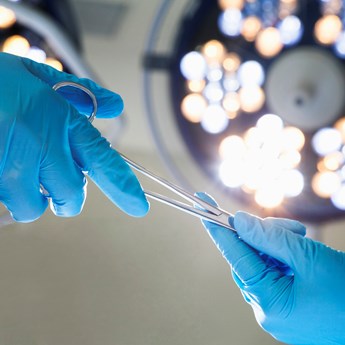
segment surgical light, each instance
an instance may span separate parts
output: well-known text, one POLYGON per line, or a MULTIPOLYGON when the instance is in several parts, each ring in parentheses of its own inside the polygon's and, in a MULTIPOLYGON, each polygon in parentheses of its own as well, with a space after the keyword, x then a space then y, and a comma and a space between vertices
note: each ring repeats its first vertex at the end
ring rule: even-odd
POLYGON ((343 1, 337 0, 303 2, 299 0, 268 0, 262 1, 240 0, 220 0, 216 2, 211 0, 196 0, 195 6, 183 19, 183 23, 175 41, 172 67, 170 71, 171 92, 176 123, 195 163, 214 182, 222 182, 224 193, 249 205, 265 209, 264 215, 294 216, 303 219, 324 219, 330 215, 342 215, 342 207, 337 196, 345 183, 345 110, 344 91, 345 39, 343 1), (191 53, 198 55, 204 67, 199 77, 194 80, 181 67, 181 63, 191 53), (195 111, 195 117, 188 118, 186 108, 187 100, 193 95, 202 99, 202 106, 195 111))
POLYGON ((3 6, 0 6, 0 29, 7 29, 11 27, 16 22, 16 18, 15 13, 11 10, 3 6))
POLYGON ((317 21, 315 25, 314 34, 316 38, 321 44, 328 45, 335 43, 341 32, 342 28, 342 23, 340 19, 337 15, 326 15, 321 18, 317 21))
POLYGON ((182 102, 181 106, 181 110, 186 119, 191 122, 196 123, 200 122, 203 114, 206 109, 207 105, 207 102, 203 96, 199 94, 195 93, 185 96, 185 97, 182 102))
POLYGON ((315 152, 322 156, 338 150, 340 147, 342 143, 342 138, 340 133, 337 129, 333 128, 324 128, 320 130, 313 136, 312 143, 315 152))
POLYGON ((299 42, 303 34, 303 26, 300 19, 296 16, 292 15, 286 17, 279 23, 278 28, 280 33, 280 37, 283 44, 288 46, 293 45, 299 42))
POLYGON ((180 64, 181 72, 186 79, 191 80, 201 80, 205 77, 206 71, 206 62, 204 58, 200 53, 194 51, 185 55, 182 59, 180 64))
POLYGON ((8 53, 15 55, 21 56, 25 56, 29 51, 30 47, 30 45, 27 39, 19 35, 13 35, 5 40, 3 44, 2 51, 8 53))
POLYGON ((202 117, 201 121, 201 125, 204 130, 209 133, 214 134, 220 133, 224 131, 227 127, 229 122, 229 120, 225 111, 220 105, 214 104, 213 105, 209 105, 205 110, 202 117))
POLYGON ((258 85, 260 86, 263 84, 265 76, 263 68, 260 63, 256 61, 251 60, 243 63, 240 67, 238 71, 238 77, 239 81, 242 86, 254 85, 258 85))
POLYGON ((255 44, 256 48, 261 55, 268 58, 271 58, 275 56, 282 50, 283 46, 280 33, 278 29, 274 27, 269 27, 265 29, 261 31, 260 31, 255 42, 255 44))

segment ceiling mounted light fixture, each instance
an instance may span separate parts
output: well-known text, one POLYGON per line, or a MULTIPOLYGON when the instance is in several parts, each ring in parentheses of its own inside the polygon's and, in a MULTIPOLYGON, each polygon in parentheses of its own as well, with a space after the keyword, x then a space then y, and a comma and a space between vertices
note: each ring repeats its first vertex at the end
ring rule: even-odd
MULTIPOLYGON (((345 106, 344 98, 345 86, 345 29, 343 25, 345 18, 343 1, 262 0, 258 1, 244 0, 219 1, 203 0, 188 5, 180 24, 180 30, 174 38, 174 50, 166 67, 170 80, 170 93, 174 119, 177 128, 198 169, 202 170, 224 195, 237 200, 265 215, 290 216, 306 221, 325 220, 345 214, 345 106)), ((148 54, 146 67, 154 67, 148 54)))

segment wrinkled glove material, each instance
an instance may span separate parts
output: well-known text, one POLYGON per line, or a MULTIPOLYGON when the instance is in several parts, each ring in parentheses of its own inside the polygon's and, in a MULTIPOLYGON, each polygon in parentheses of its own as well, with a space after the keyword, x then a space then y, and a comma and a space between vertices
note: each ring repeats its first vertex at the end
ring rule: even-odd
POLYGON ((61 81, 70 81, 82 84, 95 94, 98 104, 97 117, 109 118, 120 115, 123 110, 123 101, 119 95, 101 87, 89 79, 78 78, 72 75, 58 71, 46 65, 37 63, 31 60, 3 53, 0 54, 0 200, 9 210, 16 221, 29 222, 39 218, 44 212, 50 200, 52 211, 59 216, 73 216, 81 213, 86 197, 86 181, 84 171, 110 200, 126 213, 133 216, 142 216, 146 214, 149 206, 139 182, 132 171, 119 155, 82 114, 89 114, 92 106, 86 94, 77 94, 65 87, 57 92, 52 90, 52 86, 61 81), (49 195, 48 199, 42 192, 42 185, 49 195))
MULTIPOLYGON (((261 327, 278 340, 288 344, 320 345, 337 344, 345 344, 345 253, 331 248, 321 243, 305 237, 306 229, 304 225, 297 221, 278 218, 270 218, 262 219, 244 212, 237 212, 232 221, 237 233, 228 230, 212 223, 203 221, 204 225, 215 244, 231 267, 234 280, 240 289, 246 301, 253 309, 256 318, 261 327)), ((214 204, 214 200, 208 195, 202 193, 198 196, 214 204)))

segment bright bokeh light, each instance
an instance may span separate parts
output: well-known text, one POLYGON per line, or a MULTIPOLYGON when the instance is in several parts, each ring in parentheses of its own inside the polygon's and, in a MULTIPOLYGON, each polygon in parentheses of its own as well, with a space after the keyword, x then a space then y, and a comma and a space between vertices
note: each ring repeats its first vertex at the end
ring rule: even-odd
POLYGON ((341 168, 341 167, 344 163, 344 156, 341 152, 337 151, 338 152, 333 152, 327 155, 323 158, 323 165, 325 168, 326 169, 332 171, 336 171, 341 168))
POLYGON ((228 53, 225 57, 223 64, 224 69, 228 72, 236 72, 238 69, 241 63, 241 60, 238 54, 234 53, 228 53))
POLYGON ((230 92, 226 94, 223 100, 222 104, 225 110, 231 114, 236 113, 240 110, 240 101, 238 93, 234 92, 230 92))
POLYGON ((220 83, 218 82, 211 82, 213 83, 208 83, 205 87, 203 91, 203 94, 207 100, 211 103, 220 102, 222 99, 224 95, 224 92, 222 87, 220 83))
POLYGON ((258 111, 263 105, 265 101, 265 94, 263 90, 258 86, 247 86, 240 89, 239 92, 240 101, 241 105, 241 109, 246 112, 250 113, 258 111))
POLYGON ((345 56, 345 32, 343 31, 338 37, 335 43, 335 50, 336 54, 342 58, 344 58, 345 56))
POLYGON ((238 90, 240 87, 240 85, 238 79, 235 74, 231 74, 231 75, 226 76, 223 81, 223 85, 225 90, 230 92, 234 92, 238 90))
POLYGON ((245 155, 246 155, 247 149, 244 140, 239 136, 235 135, 231 135, 223 139, 219 147, 219 154, 222 159, 232 160, 236 162, 237 163, 244 159, 245 155))
POLYGON ((207 64, 203 55, 195 51, 186 54, 182 59, 180 63, 180 68, 181 72, 186 79, 189 80, 203 80, 206 74, 207 64))
POLYGON ((30 45, 27 39, 19 35, 13 35, 6 39, 3 44, 2 51, 11 54, 24 57, 25 56, 26 56, 30 48, 30 45))
POLYGON ((261 29, 262 25, 261 21, 258 17, 254 16, 248 16, 244 20, 243 19, 241 32, 244 38, 249 42, 250 42, 254 41, 257 35, 261 29))
POLYGON ((205 99, 202 95, 194 93, 195 94, 192 94, 186 95, 181 104, 181 109, 182 113, 186 119, 193 123, 197 123, 201 121, 202 117, 203 114, 207 106, 207 103, 205 99))
POLYGON ((225 10, 233 8, 242 9, 242 8, 244 4, 244 0, 218 0, 219 5, 222 10, 225 10))
POLYGON ((256 39, 255 44, 257 50, 261 55, 265 57, 270 58, 275 56, 282 50, 283 46, 280 33, 278 29, 274 27, 269 27, 259 32, 256 39))
POLYGON ((331 196, 331 200, 335 207, 336 207, 341 210, 345 210, 345 185, 343 185, 331 196))
POLYGON ((313 136, 312 141, 312 145, 316 153, 317 153, 322 156, 324 156, 330 153, 337 151, 340 147, 342 143, 342 138, 340 133, 337 129, 333 128, 322 128, 313 136))
POLYGON ((207 132, 213 134, 221 133, 222 132, 226 129, 229 122, 229 120, 225 111, 220 105, 209 105, 204 112, 202 117, 201 124, 202 128, 207 132))
POLYGON ((305 137, 302 131, 299 129, 295 127, 289 126, 291 127, 285 127, 282 133, 282 144, 284 149, 287 150, 298 150, 298 151, 302 149, 305 143, 305 137))
POLYGON ((344 144, 345 142, 345 118, 340 118, 339 121, 338 119, 334 125, 334 128, 338 130, 340 133, 344 144))
POLYGON ((342 23, 340 19, 337 15, 327 15, 320 18, 316 23, 314 29, 314 34, 319 43, 326 45, 329 45, 335 43, 341 32, 342 28, 342 23))
POLYGON ((301 161, 301 153, 300 155, 299 151, 294 150, 291 150, 289 151, 284 151, 280 154, 279 159, 283 168, 286 169, 292 169, 298 166, 301 161))
MULTIPOLYGON (((285 130, 284 124, 280 117, 273 114, 268 114, 261 117, 257 122, 256 126, 251 128, 246 131, 243 137, 236 135, 231 135, 223 139, 219 146, 219 156, 222 162, 219 168, 219 175, 223 183, 227 186, 233 188, 241 187, 246 193, 255 193, 255 201, 261 206, 267 208, 277 207, 282 203, 285 197, 295 197, 302 193, 304 186, 304 178, 301 172, 297 168, 301 160, 301 155, 299 151, 302 149, 304 142, 296 142, 291 145, 284 145, 280 143, 281 139, 285 130)), ((294 127, 287 127, 288 132, 294 127)))
POLYGON ((286 45, 293 45, 299 42, 302 36, 303 32, 303 28, 302 24, 300 20, 297 16, 292 15, 284 18, 280 23, 278 28, 280 33, 282 43, 286 45))
POLYGON ((11 10, 3 6, 0 6, 0 29, 6 29, 10 27, 16 22, 16 18, 15 13, 11 10))
POLYGON ((221 180, 227 187, 234 188, 240 187, 244 182, 244 178, 245 168, 243 164, 239 163, 235 165, 234 165, 232 160, 224 160, 221 164, 219 168, 219 176, 221 180))
POLYGON ((264 136, 268 136, 276 133, 281 135, 281 132, 284 126, 282 119, 278 116, 273 114, 266 114, 259 118, 257 122, 257 127, 261 133, 263 133, 264 136))
POLYGON ((226 10, 220 15, 218 22, 219 27, 221 31, 222 32, 226 35, 231 36, 236 36, 240 35, 242 27, 242 13, 239 9, 235 8, 231 8, 226 10))
POLYGON ((341 181, 339 175, 335 172, 317 172, 314 176, 312 180, 312 187, 314 191, 319 197, 326 198, 330 198, 334 193, 338 191, 341 185, 341 181))
POLYGON ((284 186, 284 195, 287 197, 295 197, 301 194, 303 190, 304 186, 304 178, 301 172, 297 170, 293 169, 294 170, 289 170, 283 173, 281 177, 280 178, 280 184, 284 186))
POLYGON ((191 80, 187 81, 187 88, 192 92, 202 92, 205 87, 206 83, 205 80, 191 80))
POLYGON ((278 206, 283 202, 284 198, 284 192, 280 185, 276 185, 272 182, 271 184, 259 189, 255 192, 255 200, 257 204, 265 208, 273 208, 278 206))
POLYGON ((54 58, 48 58, 45 60, 45 64, 46 64, 54 68, 59 71, 63 71, 63 66, 61 62, 54 58))
POLYGON ((45 51, 37 47, 31 47, 26 55, 26 57, 30 59, 39 63, 44 63, 46 59, 46 55, 45 51))
POLYGON ((263 68, 259 62, 252 60, 244 62, 240 65, 238 72, 238 77, 239 81, 242 86, 247 86, 256 85, 260 86, 263 84, 265 77, 264 69, 263 68))
POLYGON ((209 41, 203 46, 202 51, 203 54, 208 63, 212 64, 214 63, 218 63, 220 64, 224 59, 224 55, 225 57, 226 50, 223 44, 220 42, 216 40, 212 40, 210 41, 209 41))
POLYGON ((222 69, 217 67, 218 68, 209 68, 208 72, 207 73, 206 78, 209 80, 207 81, 214 82, 219 81, 221 80, 223 76, 223 72, 222 69))

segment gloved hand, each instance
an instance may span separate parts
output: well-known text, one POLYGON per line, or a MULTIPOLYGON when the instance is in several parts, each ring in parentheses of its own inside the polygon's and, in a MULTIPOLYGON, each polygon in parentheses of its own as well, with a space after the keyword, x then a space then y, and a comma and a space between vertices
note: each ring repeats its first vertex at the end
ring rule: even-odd
POLYGON ((94 93, 98 102, 98 117, 108 118, 120 115, 123 109, 123 101, 119 95, 102 88, 90 80, 81 79, 27 59, 1 53, 0 60, 0 201, 7 207, 16 221, 26 222, 35 220, 42 215, 49 203, 40 190, 40 183, 49 194, 53 212, 59 216, 72 216, 81 212, 86 196, 86 181, 83 171, 90 177, 111 201, 128 214, 135 216, 144 216, 148 210, 148 204, 137 178, 117 152, 110 148, 110 145, 80 112, 90 113, 90 102, 86 94, 77 96, 75 92, 60 89, 59 93, 52 90, 52 86, 60 81, 73 81, 82 84, 94 93))
MULTIPOLYGON (((345 344, 345 253, 333 249, 323 244, 304 237, 305 227, 297 221, 275 218, 262 219, 243 212, 238 212, 230 222, 235 228, 237 233, 208 222, 202 221, 205 227, 218 248, 231 267, 234 280, 240 289, 245 299, 252 307, 259 324, 276 339, 289 344, 323 344, 345 344), (288 273, 285 265, 292 269, 288 273), (277 265, 277 259, 283 266, 277 265), (274 258, 273 262, 266 258, 274 258)), ((204 194, 197 195, 210 202, 215 203, 210 197, 204 194)))

